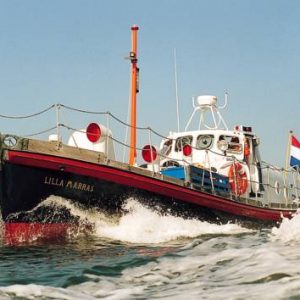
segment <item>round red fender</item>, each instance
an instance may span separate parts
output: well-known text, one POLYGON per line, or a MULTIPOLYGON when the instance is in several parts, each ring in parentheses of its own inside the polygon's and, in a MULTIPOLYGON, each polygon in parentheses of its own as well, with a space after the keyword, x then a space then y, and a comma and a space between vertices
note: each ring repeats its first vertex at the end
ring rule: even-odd
POLYGON ((247 191, 248 184, 248 180, 247 175, 245 169, 242 164, 238 163, 235 163, 230 166, 228 174, 230 186, 232 191, 237 195, 239 196, 243 194, 247 191))

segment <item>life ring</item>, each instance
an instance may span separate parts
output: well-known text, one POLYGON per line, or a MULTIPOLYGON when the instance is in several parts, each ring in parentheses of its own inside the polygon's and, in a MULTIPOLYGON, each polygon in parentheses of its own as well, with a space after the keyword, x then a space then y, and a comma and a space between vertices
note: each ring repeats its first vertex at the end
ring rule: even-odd
POLYGON ((229 182, 231 189, 234 193, 235 194, 239 196, 243 194, 247 191, 248 184, 248 180, 246 171, 242 164, 238 163, 234 163, 230 166, 228 174, 229 182))

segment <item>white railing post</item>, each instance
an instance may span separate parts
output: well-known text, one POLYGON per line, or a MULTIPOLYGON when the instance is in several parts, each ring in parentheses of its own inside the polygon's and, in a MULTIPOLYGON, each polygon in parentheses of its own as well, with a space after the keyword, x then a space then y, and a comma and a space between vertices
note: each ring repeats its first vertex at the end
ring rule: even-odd
POLYGON ((268 187, 268 194, 267 192, 268 196, 267 201, 268 203, 268 207, 270 204, 270 192, 272 189, 271 190, 270 175, 270 167, 271 166, 267 165, 267 171, 268 187))
POLYGON ((212 192, 214 192, 214 186, 212 173, 211 168, 210 159, 208 154, 208 161, 210 176, 211 184, 212 188, 212 192))
POLYGON ((58 146, 61 141, 60 130, 60 106, 61 108, 60 104, 55 104, 56 116, 56 128, 57 136, 58 146))
POLYGON ((151 160, 152 171, 155 172, 153 157, 152 146, 151 130, 152 129, 148 128, 148 134, 149 140, 150 150, 149 148, 151 160))
POLYGON ((285 170, 282 173, 283 178, 283 182, 284 186, 283 192, 285 199, 286 204, 287 206, 288 196, 289 193, 286 181, 288 173, 287 172, 289 171, 285 170))

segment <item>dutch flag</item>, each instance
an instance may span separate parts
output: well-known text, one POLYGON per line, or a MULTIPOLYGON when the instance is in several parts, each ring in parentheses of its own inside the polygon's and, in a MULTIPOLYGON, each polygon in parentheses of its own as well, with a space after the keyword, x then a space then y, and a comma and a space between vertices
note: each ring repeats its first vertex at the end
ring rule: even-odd
POLYGON ((291 138, 290 156, 290 166, 296 167, 300 167, 300 142, 296 139, 294 135, 292 135, 291 138))

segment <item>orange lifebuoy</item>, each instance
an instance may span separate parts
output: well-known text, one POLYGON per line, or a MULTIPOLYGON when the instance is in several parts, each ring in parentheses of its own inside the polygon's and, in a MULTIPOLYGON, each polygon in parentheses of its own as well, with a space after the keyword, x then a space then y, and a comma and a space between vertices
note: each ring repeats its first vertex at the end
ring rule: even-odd
POLYGON ((230 166, 228 174, 230 186, 232 191, 237 195, 239 196, 243 194, 247 191, 248 184, 248 180, 246 172, 242 164, 238 163, 235 163, 230 166))

